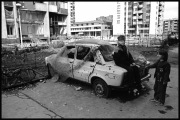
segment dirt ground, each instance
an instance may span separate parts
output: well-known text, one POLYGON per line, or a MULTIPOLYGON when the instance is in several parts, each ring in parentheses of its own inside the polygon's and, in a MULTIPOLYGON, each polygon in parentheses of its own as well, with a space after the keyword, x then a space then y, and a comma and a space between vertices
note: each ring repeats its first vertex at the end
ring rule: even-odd
MULTIPOLYGON (((56 78, 49 79, 43 82, 39 82, 33 86, 26 87, 25 89, 15 90, 11 92, 6 92, 2 94, 2 118, 178 118, 179 116, 179 100, 178 92, 179 88, 178 83, 178 65, 171 67, 171 71, 170 78, 171 80, 168 85, 167 90, 166 101, 164 106, 158 106, 154 103, 149 101, 153 96, 154 92, 153 90, 154 80, 153 76, 154 72, 154 69, 151 69, 150 72, 152 76, 149 81, 143 83, 146 87, 147 90, 142 93, 139 97, 135 98, 131 98, 127 96, 124 92, 118 91, 113 91, 112 95, 109 99, 101 98, 95 96, 90 85, 70 79, 64 83, 58 82, 56 78), (77 90, 77 87, 81 87, 83 90, 77 90)), ((178 52, 178 48, 177 50, 172 49, 173 52, 178 52)))

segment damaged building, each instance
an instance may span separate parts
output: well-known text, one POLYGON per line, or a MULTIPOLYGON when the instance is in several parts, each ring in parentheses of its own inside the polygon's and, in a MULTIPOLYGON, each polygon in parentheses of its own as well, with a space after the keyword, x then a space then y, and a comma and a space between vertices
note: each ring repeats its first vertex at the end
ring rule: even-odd
POLYGON ((37 42, 37 40, 44 41, 49 41, 51 36, 62 36, 67 35, 68 6, 68 2, 59 2, 53 1, 49 2, 45 1, 27 1, 25 2, 21 1, 17 2, 13 1, 3 1, 1 5, 1 11, 2 15, 1 19, 2 27, 2 34, 1 32, 2 39, 2 43, 5 44, 16 43, 20 43, 21 35, 22 37, 23 42, 30 40, 37 42))

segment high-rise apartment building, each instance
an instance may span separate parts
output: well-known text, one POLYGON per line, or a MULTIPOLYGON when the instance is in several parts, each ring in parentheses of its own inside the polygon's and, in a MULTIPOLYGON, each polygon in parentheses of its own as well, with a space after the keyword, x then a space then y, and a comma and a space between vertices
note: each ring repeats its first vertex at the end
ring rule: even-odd
POLYGON ((60 35, 66 35, 67 33, 67 19, 68 13, 67 2, 62 2, 52 1, 48 2, 44 1, 28 1, 26 2, 20 1, 21 7, 19 8, 18 9, 17 2, 13 1, 8 1, 10 2, 3 1, 1 5, 1 11, 2 15, 1 19, 2 25, 2 44, 5 40, 5 42, 9 41, 9 43, 19 43, 20 34, 22 31, 22 37, 36 36, 39 37, 41 36, 48 39, 53 35, 57 36, 60 35))
POLYGON ((163 33, 167 35, 168 34, 178 34, 179 30, 178 32, 178 19, 167 19, 169 20, 164 20, 163 29, 163 33))
POLYGON ((163 16, 164 10, 164 2, 146 2, 140 1, 142 2, 117 2, 116 7, 116 11, 114 15, 113 16, 113 34, 114 36, 122 34, 125 35, 133 36, 137 36, 156 35, 162 35, 163 31, 163 20, 164 14, 163 16))
POLYGON ((75 22, 75 2, 68 2, 68 33, 67 31, 68 36, 71 35, 71 25, 72 27, 75 22))

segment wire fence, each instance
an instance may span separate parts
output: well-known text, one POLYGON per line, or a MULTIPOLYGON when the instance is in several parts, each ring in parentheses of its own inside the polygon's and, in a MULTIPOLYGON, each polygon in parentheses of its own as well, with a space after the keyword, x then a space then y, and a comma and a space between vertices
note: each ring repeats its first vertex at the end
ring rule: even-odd
POLYGON ((2 80, 3 78, 2 82, 1 87, 3 88, 7 88, 27 82, 32 82, 32 81, 46 78, 48 75, 47 69, 45 63, 45 57, 51 55, 52 53, 45 52, 41 49, 45 49, 48 47, 29 47, 31 48, 27 48, 20 50, 15 49, 17 48, 12 49, 6 48, 2 48, 1 54, 2 56, 2 80), (35 74, 32 74, 33 73, 35 74))
MULTIPOLYGON (((143 37, 139 36, 129 37, 131 36, 126 35, 126 45, 133 46, 131 45, 135 46, 136 45, 150 47, 157 47, 161 46, 162 42, 166 39, 167 39, 167 35, 151 35, 143 37)), ((116 36, 81 36, 74 38, 76 37, 71 37, 71 39, 65 40, 64 41, 66 45, 67 43, 83 39, 95 39, 109 41, 111 43, 116 42, 117 40, 118 35, 116 36)))

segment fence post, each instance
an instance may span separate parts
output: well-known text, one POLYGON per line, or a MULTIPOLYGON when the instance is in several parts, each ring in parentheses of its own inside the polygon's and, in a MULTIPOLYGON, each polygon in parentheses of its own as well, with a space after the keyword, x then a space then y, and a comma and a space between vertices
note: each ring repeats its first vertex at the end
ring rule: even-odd
POLYGON ((35 48, 35 53, 34 51, 35 55, 35 68, 37 68, 36 61, 36 55, 37 45, 35 48))

